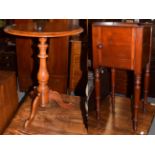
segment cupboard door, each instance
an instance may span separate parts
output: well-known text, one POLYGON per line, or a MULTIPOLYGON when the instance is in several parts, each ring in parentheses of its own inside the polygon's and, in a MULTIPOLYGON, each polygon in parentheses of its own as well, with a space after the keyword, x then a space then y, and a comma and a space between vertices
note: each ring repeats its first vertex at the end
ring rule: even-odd
POLYGON ((94 26, 93 29, 93 38, 95 38, 93 42, 93 47, 95 51, 93 54, 94 54, 94 59, 95 64, 94 64, 96 67, 96 63, 100 63, 98 65, 109 67, 112 67, 126 69, 133 69, 134 63, 134 57, 133 59, 134 51, 134 46, 133 48, 134 40, 134 31, 129 27, 130 28, 110 27, 104 27, 94 26))

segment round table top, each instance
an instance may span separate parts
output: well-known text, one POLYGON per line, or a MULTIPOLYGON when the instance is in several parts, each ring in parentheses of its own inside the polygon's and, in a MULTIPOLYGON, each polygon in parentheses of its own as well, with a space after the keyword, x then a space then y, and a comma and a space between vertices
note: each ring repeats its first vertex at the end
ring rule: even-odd
POLYGON ((83 28, 82 28, 78 26, 70 26, 58 24, 54 24, 49 22, 42 25, 38 25, 35 23, 31 24, 19 25, 13 25, 7 26, 4 30, 6 33, 19 36, 32 37, 59 37, 68 36, 77 35, 83 32, 83 28))

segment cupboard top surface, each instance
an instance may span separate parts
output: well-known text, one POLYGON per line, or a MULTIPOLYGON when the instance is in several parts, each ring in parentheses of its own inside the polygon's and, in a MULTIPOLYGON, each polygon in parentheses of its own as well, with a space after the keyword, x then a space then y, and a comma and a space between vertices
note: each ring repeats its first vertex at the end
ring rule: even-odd
POLYGON ((116 22, 95 22, 91 25, 95 26, 99 26, 114 27, 141 27, 150 26, 153 24, 149 23, 130 23, 116 22))
POLYGON ((77 26, 71 26, 60 24, 55 24, 49 22, 45 23, 39 24, 34 23, 18 25, 14 25, 8 26, 4 29, 5 32, 14 35, 30 37, 59 37, 75 35, 79 34, 84 31, 83 30, 81 27, 77 26))

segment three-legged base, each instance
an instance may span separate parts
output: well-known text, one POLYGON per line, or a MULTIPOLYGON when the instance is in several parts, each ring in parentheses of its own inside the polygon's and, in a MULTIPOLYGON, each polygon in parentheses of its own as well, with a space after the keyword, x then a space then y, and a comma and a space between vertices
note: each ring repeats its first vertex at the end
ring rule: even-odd
MULTIPOLYGON (((59 106, 66 109, 70 109, 73 108, 73 104, 71 103, 65 103, 62 98, 60 94, 59 93, 55 91, 49 90, 49 95, 48 93, 49 99, 48 97, 49 101, 47 102, 52 102, 52 101, 56 102, 59 106)), ((34 118, 36 114, 38 107, 42 105, 41 102, 41 94, 39 93, 37 93, 32 103, 32 107, 31 112, 29 117, 26 121, 24 125, 25 129, 26 128, 30 125, 34 118)))

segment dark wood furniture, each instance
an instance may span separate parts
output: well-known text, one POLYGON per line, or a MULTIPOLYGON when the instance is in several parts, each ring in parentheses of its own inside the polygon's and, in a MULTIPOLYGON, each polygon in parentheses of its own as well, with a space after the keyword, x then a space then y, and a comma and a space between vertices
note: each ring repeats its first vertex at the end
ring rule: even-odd
POLYGON ((18 98, 17 91, 16 80, 16 76, 15 72, 11 71, 0 71, 0 133, 1 135, 3 131, 7 126, 10 122, 10 121, 14 115, 18 107, 18 98))
POLYGON ((11 37, 5 33, 4 34, 3 28, 6 27, 4 26, 8 24, 7 21, 9 20, 3 20, 5 21, 5 25, 3 25, 3 27, 0 27, 0 70, 16 71, 16 54, 15 41, 13 37, 11 37))
POLYGON ((87 53, 86 49, 83 44, 85 43, 79 40, 74 40, 72 41, 71 42, 71 50, 70 67, 69 66, 70 70, 69 86, 69 90, 71 94, 82 96, 85 96, 85 91, 87 80, 87 53))
POLYGON ((16 71, 16 57, 15 48, 13 47, 4 46, 6 47, 2 47, 0 50, 0 70, 16 71))
POLYGON ((96 99, 97 117, 99 120, 100 114, 100 67, 104 67, 103 66, 111 68, 111 78, 112 90, 111 94, 112 110, 114 112, 115 103, 115 99, 114 95, 115 91, 115 69, 123 69, 130 70, 134 71, 134 99, 133 122, 133 127, 135 131, 137 129, 138 115, 138 110, 140 99, 141 86, 141 82, 142 70, 145 69, 145 74, 144 97, 144 104, 148 103, 147 102, 148 85, 149 79, 149 74, 151 55, 152 33, 152 28, 150 24, 130 24, 126 23, 108 22, 100 22, 92 24, 92 28, 93 50, 93 65, 95 72, 95 81, 96 99))
MULTIPOLYGON (((25 126, 26 127, 31 123, 35 116, 36 112, 37 109, 39 105, 42 107, 47 107, 48 103, 52 100, 56 101, 59 105, 65 108, 69 108, 72 106, 69 104, 65 104, 62 99, 60 94, 58 92, 50 90, 48 87, 49 74, 47 70, 46 62, 46 58, 49 56, 46 53, 46 52, 48 45, 47 43, 46 45, 47 38, 55 38, 76 35, 82 32, 83 30, 82 28, 75 26, 71 27, 66 25, 66 26, 58 24, 59 25, 54 25, 49 22, 45 22, 41 23, 34 23, 19 25, 15 25, 9 26, 4 29, 5 32, 14 35, 28 37, 32 37, 39 38, 39 45, 38 43, 39 50, 39 55, 38 53, 39 61, 39 70, 37 76, 39 85, 37 89, 37 94, 33 101, 31 114, 30 115, 29 119, 26 121, 25 126)), ((25 67, 27 67, 26 65, 25 63, 25 67)))
POLYGON ((81 41, 79 40, 75 40, 71 41, 71 54, 70 69, 70 75, 69 86, 69 90, 71 94, 75 94, 76 87, 82 76, 81 65, 80 67, 81 62, 80 64, 81 48, 81 41))
POLYGON ((153 27, 152 42, 152 50, 151 59, 150 74, 150 82, 149 93, 149 97, 151 97, 155 98, 155 92, 154 94, 155 90, 155 79, 154 81, 155 77, 155 20, 153 23, 153 27))
POLYGON ((87 63, 88 45, 88 40, 87 25, 86 20, 82 19, 84 20, 72 20, 74 21, 73 24, 76 25, 80 25, 84 30, 82 34, 78 36, 73 36, 70 40, 70 42, 71 48, 69 56, 70 56, 69 71, 70 71, 69 86, 69 92, 72 94, 80 96, 85 96, 85 91, 87 80, 87 63))

